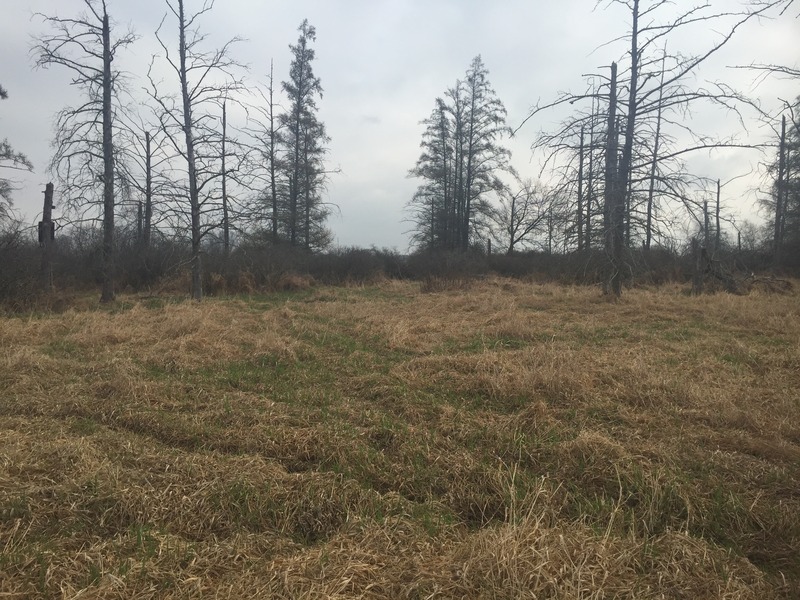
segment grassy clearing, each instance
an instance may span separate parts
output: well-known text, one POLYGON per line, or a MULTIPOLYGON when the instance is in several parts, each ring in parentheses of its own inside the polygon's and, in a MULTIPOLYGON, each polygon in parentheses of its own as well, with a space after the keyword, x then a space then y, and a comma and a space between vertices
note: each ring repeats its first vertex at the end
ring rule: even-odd
POLYGON ((58 315, 0 316, 0 595, 7 597, 176 598, 199 597, 242 598, 797 598, 800 593, 800 309, 797 296, 687 297, 676 288, 631 291, 617 304, 607 303, 596 290, 493 280, 425 294, 413 283, 390 282, 372 288, 328 288, 263 297, 213 299, 202 303, 127 299, 110 312, 86 303, 58 315))

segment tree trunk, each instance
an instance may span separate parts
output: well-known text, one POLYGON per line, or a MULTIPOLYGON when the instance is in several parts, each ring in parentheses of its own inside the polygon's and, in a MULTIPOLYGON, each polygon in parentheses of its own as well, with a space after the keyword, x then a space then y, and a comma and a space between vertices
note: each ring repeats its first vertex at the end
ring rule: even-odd
POLYGON ((715 253, 719 252, 721 240, 721 233, 720 212, 721 184, 719 178, 717 182, 716 205, 715 210, 715 241, 713 251, 715 253))
POLYGON ((617 166, 618 134, 616 129, 617 93, 617 64, 612 62, 611 69, 607 138, 605 164, 605 208, 604 212, 606 224, 605 240, 606 249, 611 265, 611 273, 607 283, 609 291, 617 297, 621 296, 621 259, 624 230, 624 180, 620 180, 617 166))
POLYGON ((653 225, 652 227, 654 204, 655 184, 658 159, 658 154, 660 143, 660 134, 662 122, 663 86, 665 74, 665 69, 666 49, 662 57, 661 78, 659 89, 659 94, 656 125, 653 155, 651 164, 646 215, 645 249, 649 250, 651 246, 653 225))
POLYGON ((222 199, 223 221, 223 253, 226 260, 230 253, 230 232, 229 209, 227 191, 226 147, 226 131, 227 127, 226 108, 226 102, 223 100, 222 109, 222 131, 221 164, 221 187, 222 199))
POLYGON ((703 292, 704 269, 705 267, 703 259, 703 251, 696 237, 691 240, 694 270, 693 272, 692 289, 693 295, 701 295, 703 292))
POLYGON ((41 269, 42 287, 43 291, 48 294, 52 292, 53 285, 52 264, 52 246, 54 234, 54 225, 52 218, 54 187, 52 183, 47 183, 44 194, 43 216, 42 220, 39 224, 39 240, 42 251, 41 269))
POLYGON ((200 208, 193 131, 191 99, 189 93, 186 63, 186 25, 183 0, 178 0, 179 14, 179 45, 181 90, 183 107, 183 128, 185 137, 189 186, 191 218, 192 275, 191 294, 194 300, 201 301, 203 296, 202 283, 200 208))
POLYGON ((583 251, 583 205, 584 197, 583 182, 584 160, 584 126, 581 126, 579 152, 578 181, 577 216, 577 227, 578 249, 579 254, 583 251))
POLYGON ((585 247, 588 252, 591 248, 592 244, 592 213, 594 201, 594 151, 595 109, 594 98, 592 104, 592 117, 590 123, 589 141, 588 164, 586 215, 585 227, 586 231, 586 236, 585 247))
MULTIPOLYGON (((294 139, 294 161, 289 192, 289 229, 290 245, 297 246, 298 212, 298 202, 300 194, 300 149, 302 130, 303 98, 298 95, 292 127, 294 139)), ((298 81, 298 94, 301 94, 304 84, 302 76, 305 70, 300 68, 300 78, 298 81)), ((305 38, 302 41, 302 55, 305 56, 305 38)))
POLYGON ((103 19, 103 111, 102 122, 103 138, 103 161, 104 165, 103 178, 104 187, 103 236, 102 252, 103 260, 103 276, 102 289, 100 301, 104 303, 112 302, 115 296, 114 289, 114 212, 115 208, 114 187, 114 176, 111 103, 112 99, 112 90, 110 28, 108 16, 104 8, 103 19))
POLYGON ((145 150, 146 154, 145 163, 145 199, 143 225, 142 240, 144 250, 148 252, 150 248, 152 215, 153 208, 152 203, 152 158, 151 137, 149 132, 145 132, 145 150))
POLYGON ((136 239, 137 243, 141 248, 143 237, 143 203, 140 199, 137 203, 137 217, 136 221, 137 227, 137 232, 136 239))
POLYGON ((783 115, 779 152, 779 165, 776 196, 776 202, 773 245, 774 249, 774 265, 780 265, 782 258, 781 254, 782 246, 782 227, 785 208, 783 202, 783 193, 785 185, 786 159, 786 119, 783 115))
POLYGON ((269 157, 270 167, 270 187, 272 207, 272 232, 273 244, 278 243, 278 207, 277 186, 276 163, 276 137, 274 107, 274 69, 273 62, 271 59, 270 68, 269 101, 270 153, 269 157))
POLYGON ((465 176, 465 206, 463 220, 463 229, 461 243, 461 248, 465 253, 469 248, 469 238, 471 219, 471 208, 472 185, 474 178, 475 139, 476 99, 475 81, 473 79, 470 94, 470 104, 467 155, 467 160, 465 176))
MULTIPOLYGON (((443 178, 443 208, 445 217, 444 230, 443 229, 444 237, 443 243, 447 245, 448 231, 448 217, 451 205, 452 187, 449 183, 451 174, 451 167, 448 161, 448 135, 445 108, 441 102, 438 106, 439 114, 439 123, 441 143, 442 160, 443 178)), ((435 244, 435 240, 432 232, 431 243, 431 249, 435 244)), ((432 214, 432 220, 435 220, 435 214, 432 214)), ((432 199, 432 206, 435 204, 432 199)))

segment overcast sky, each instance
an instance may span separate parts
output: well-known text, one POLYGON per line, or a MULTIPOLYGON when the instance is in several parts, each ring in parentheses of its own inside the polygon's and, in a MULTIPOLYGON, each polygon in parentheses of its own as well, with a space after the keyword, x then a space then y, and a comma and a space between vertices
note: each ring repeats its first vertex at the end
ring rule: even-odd
MULTIPOLYGON (((342 170, 329 181, 327 199, 341 208, 328 222, 339 245, 391 247, 406 251, 408 240, 404 208, 419 182, 406 177, 418 157, 423 120, 430 114, 437 96, 464 74, 472 58, 480 53, 489 72, 489 79, 508 111, 509 124, 515 128, 538 100, 552 100, 559 91, 584 89, 582 74, 596 72, 624 54, 624 44, 603 44, 627 32, 629 16, 617 5, 595 9, 595 0, 217 0, 215 10, 199 24, 209 34, 208 49, 236 35, 245 40, 233 50, 237 59, 249 66, 251 79, 263 81, 274 58, 276 81, 287 80, 290 60, 288 45, 297 42, 297 27, 305 17, 317 30, 315 72, 325 88, 319 111, 331 137, 329 164, 342 170)), ((46 31, 35 12, 72 17, 83 9, 83 0, 0 0, 2 19, 0 23, 0 81, 10 97, 0 104, 0 135, 34 161, 35 174, 17 177, 20 188, 15 195, 15 208, 30 222, 38 221, 47 174, 54 113, 77 98, 64 69, 33 70, 30 49, 33 37, 46 31)), ((749 23, 701 73, 701 80, 724 80, 773 108, 779 105, 778 98, 795 98, 800 92, 795 82, 770 78, 755 85, 753 73, 728 69, 731 64, 780 63, 797 66, 800 61, 800 21, 794 12, 779 19, 749 23)), ((144 77, 151 55, 158 50, 153 34, 166 11, 162 0, 109 0, 110 12, 120 29, 131 26, 141 38, 120 60, 136 76, 144 77)), ((699 175, 725 180, 748 171, 764 158, 751 151, 731 150, 692 158, 692 166, 699 175)), ((538 177, 540 159, 529 150, 538 130, 552 127, 564 114, 552 112, 530 121, 509 144, 515 166, 525 177, 538 177)), ((724 191, 725 204, 742 215, 750 209, 752 180, 743 178, 724 191)), ((707 47, 719 32, 697 29, 670 50, 692 52, 707 47)), ((732 116, 718 111, 701 115, 703 127, 728 131, 738 126, 732 116)), ((713 0, 719 7, 732 10, 740 6, 739 0, 713 0)), ((762 141, 765 130, 751 123, 750 132, 754 141, 762 141)), ((697 3, 674 0, 680 9, 697 3)), ((201 0, 186 0, 189 7, 198 6, 201 0)), ((134 78, 134 89, 145 85, 134 78)))

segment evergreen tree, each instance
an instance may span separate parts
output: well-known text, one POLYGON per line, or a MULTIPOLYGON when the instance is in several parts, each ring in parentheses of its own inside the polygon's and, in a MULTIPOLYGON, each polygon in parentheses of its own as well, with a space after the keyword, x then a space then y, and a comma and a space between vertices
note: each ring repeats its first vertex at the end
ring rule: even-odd
POLYGON ((486 232, 492 212, 490 196, 504 188, 497 174, 508 169, 509 151, 500 145, 501 138, 508 131, 505 124, 506 110, 488 81, 488 72, 478 55, 472 62, 463 81, 459 81, 445 93, 445 99, 438 98, 432 115, 423 122, 426 126, 421 145, 422 153, 410 175, 424 180, 410 204, 415 229, 412 240, 419 248, 441 248, 465 250, 486 232))
MULTIPOLYGON (((8 141, 4 139, 0 143, 0 172, 7 170, 26 170, 31 171, 33 168, 32 164, 25 155, 14 150, 11 146, 8 141)), ((7 206, 11 204, 11 194, 13 190, 13 183, 8 179, 4 177, 0 177, 0 218, 6 215, 7 211, 7 206)), ((8 98, 6 90, 0 85, 0 100, 8 98)))
POLYGON ((286 183, 284 187, 283 210, 279 211, 279 232, 293 246, 315 249, 326 246, 330 241, 330 235, 324 225, 329 212, 322 198, 326 173, 323 160, 327 150, 325 146, 330 140, 325 131, 324 124, 317 119, 317 98, 321 98, 323 90, 319 79, 313 74, 312 63, 316 55, 310 44, 316 40, 316 29, 304 19, 299 28, 300 35, 296 45, 289 45, 293 58, 290 68, 289 80, 282 82, 282 87, 289 101, 288 111, 279 116, 280 144, 282 151, 281 165, 286 183))

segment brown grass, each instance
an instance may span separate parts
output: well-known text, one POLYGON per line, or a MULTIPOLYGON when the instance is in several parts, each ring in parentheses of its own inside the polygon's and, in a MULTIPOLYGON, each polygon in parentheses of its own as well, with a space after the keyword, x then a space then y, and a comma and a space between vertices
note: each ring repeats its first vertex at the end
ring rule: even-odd
POLYGON ((491 279, 469 285, 385 282, 372 287, 324 288, 289 281, 277 295, 213 299, 200 304, 156 298, 124 299, 110 310, 78 298, 59 312, 0 317, 0 597, 31 598, 793 598, 800 596, 800 317, 797 294, 689 297, 676 287, 632 290, 618 304, 605 301, 596 290, 491 279))

